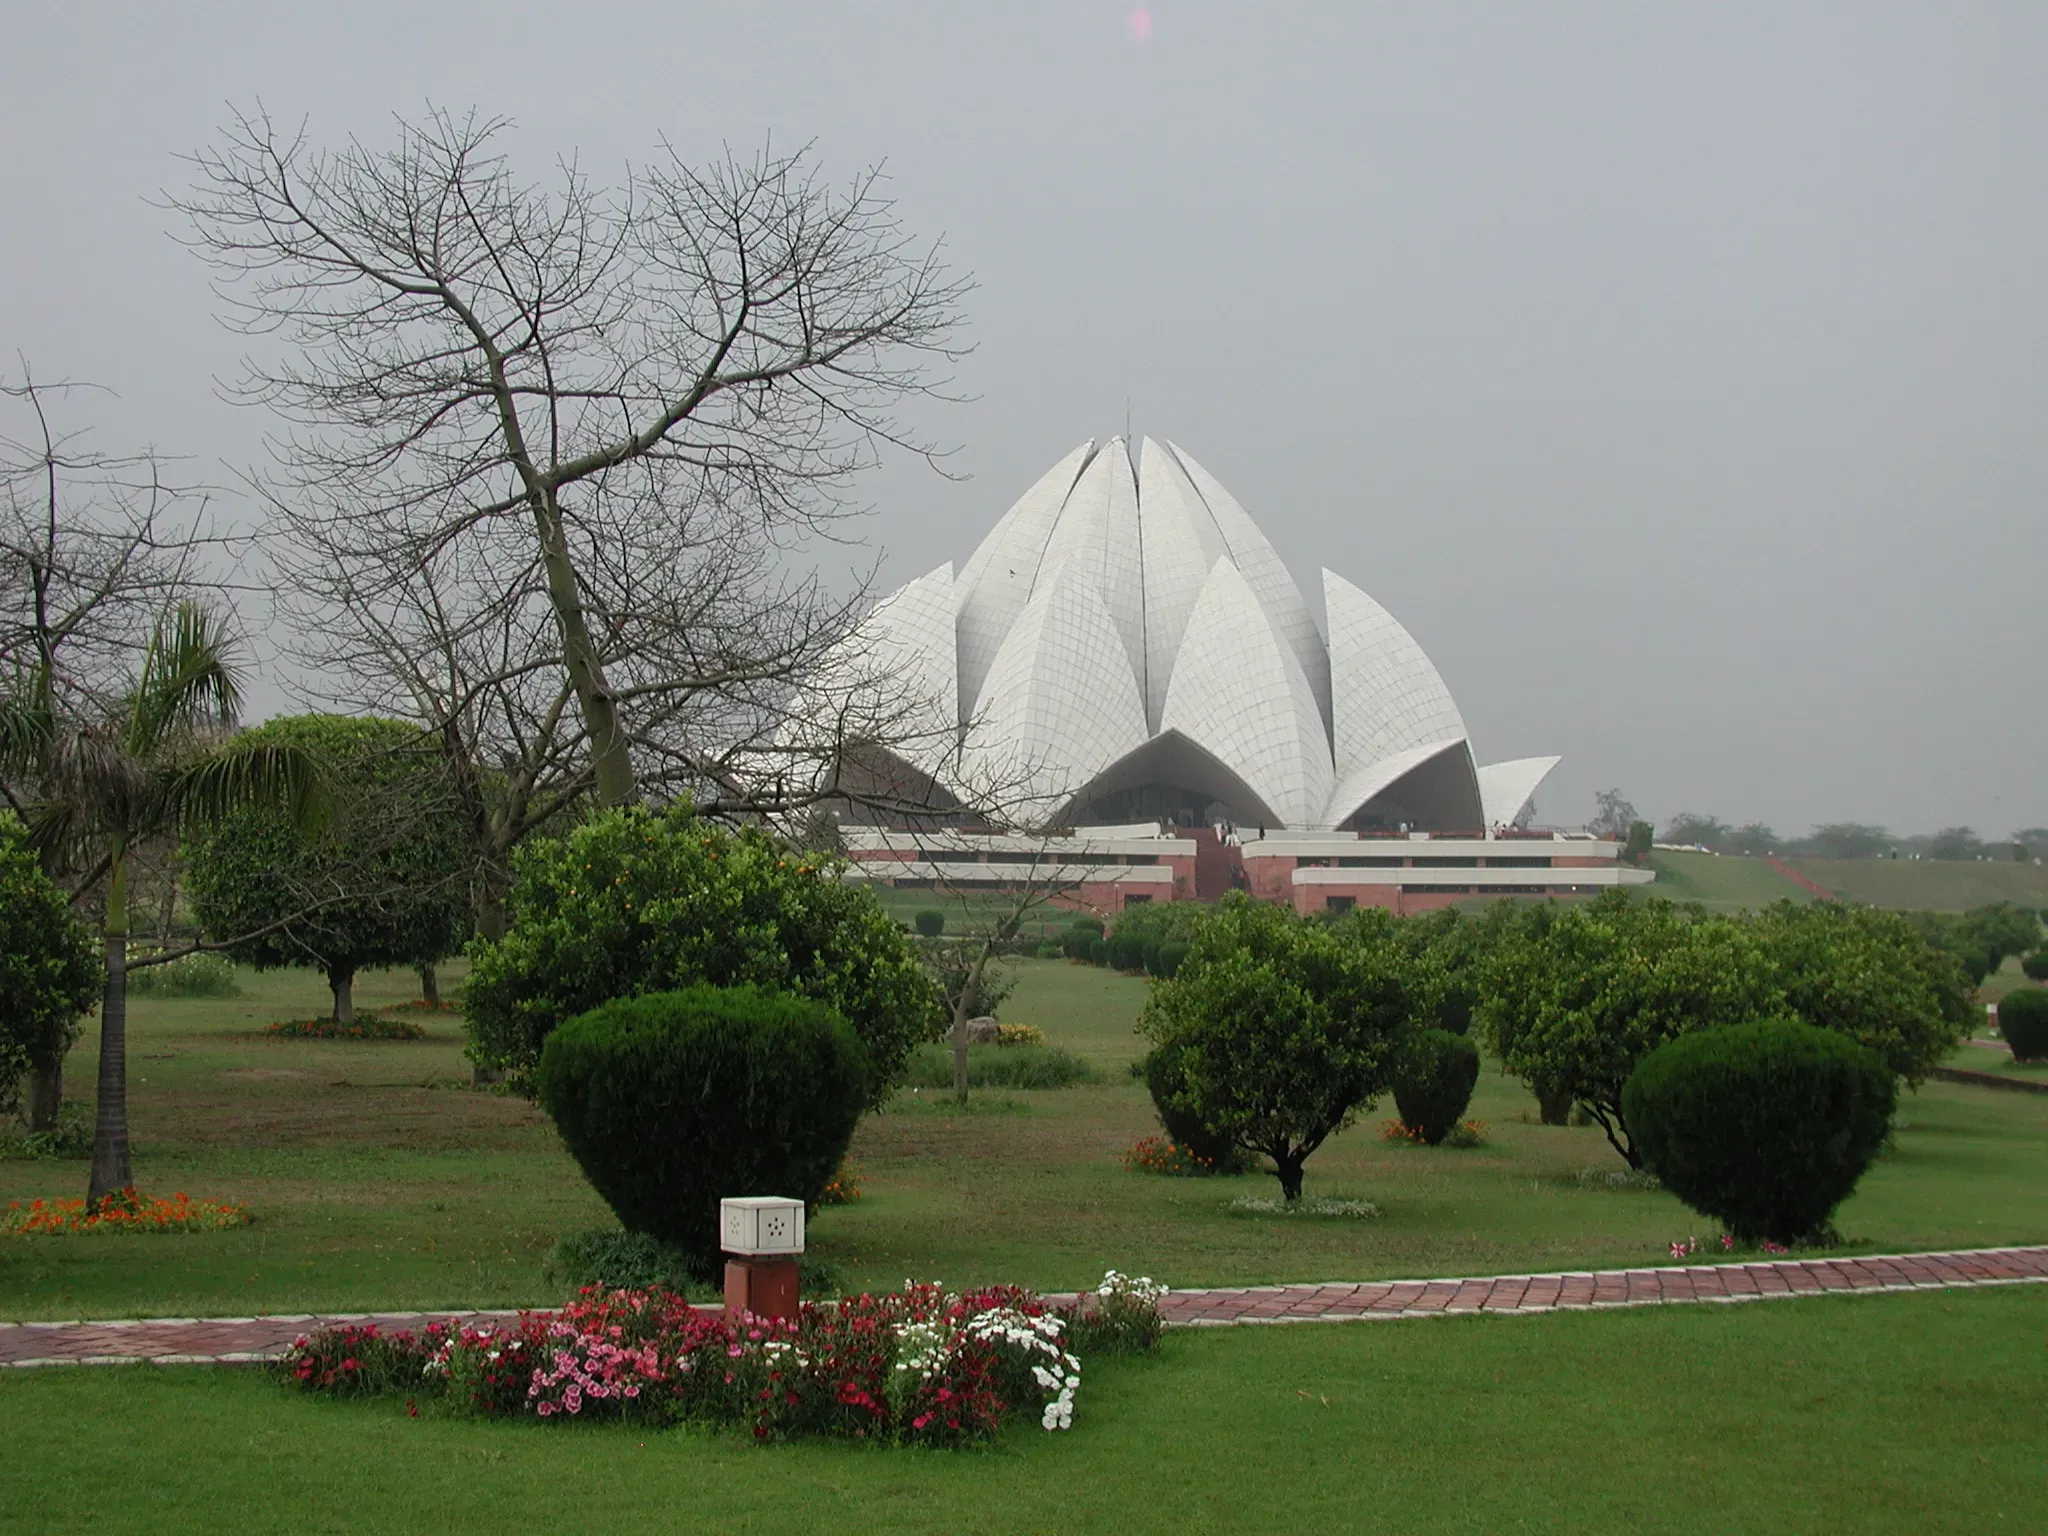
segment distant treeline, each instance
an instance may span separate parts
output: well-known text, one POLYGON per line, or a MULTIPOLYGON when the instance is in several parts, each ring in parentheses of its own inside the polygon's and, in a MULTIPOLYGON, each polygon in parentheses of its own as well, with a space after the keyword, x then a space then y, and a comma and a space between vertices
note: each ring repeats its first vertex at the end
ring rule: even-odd
POLYGON ((1817 825, 1803 838, 1783 838, 1762 822, 1733 826, 1711 815, 1686 812, 1673 817, 1658 831, 1659 842, 1706 848, 1717 853, 1836 859, 1910 858, 1965 861, 1988 859, 2028 862, 2048 855, 2048 827, 2022 828, 2004 839, 1983 839, 1972 827, 1947 827, 1930 834, 1898 834, 1880 825, 1847 822, 1817 825))

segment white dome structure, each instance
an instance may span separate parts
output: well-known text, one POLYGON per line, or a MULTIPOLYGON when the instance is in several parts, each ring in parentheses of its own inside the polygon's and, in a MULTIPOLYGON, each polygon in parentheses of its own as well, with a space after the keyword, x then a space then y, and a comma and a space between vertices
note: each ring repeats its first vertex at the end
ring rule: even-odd
POLYGON ((897 700, 894 758, 963 806, 987 802, 984 786, 1003 785, 1037 824, 1077 826, 1166 818, 1304 830, 1395 828, 1472 831, 1516 821, 1556 757, 1477 767, 1464 721, 1441 678, 1410 634, 1366 593, 1326 570, 1322 574, 1327 640, 1288 571, 1242 506, 1178 445, 1143 440, 1134 459, 1123 437, 1076 447, 1018 499, 959 571, 943 564, 882 600, 829 675, 885 680, 897 700))

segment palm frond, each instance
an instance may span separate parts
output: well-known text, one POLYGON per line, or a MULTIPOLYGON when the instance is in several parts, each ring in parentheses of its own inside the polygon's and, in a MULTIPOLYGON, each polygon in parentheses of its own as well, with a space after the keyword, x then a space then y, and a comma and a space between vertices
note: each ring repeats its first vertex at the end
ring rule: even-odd
POLYGON ((147 648, 131 705, 127 749, 137 757, 149 758, 172 732, 231 726, 240 703, 240 681, 235 642, 226 618, 198 601, 184 601, 163 616, 147 648))
POLYGON ((49 748, 54 728, 50 713, 31 694, 25 693, 0 695, 0 773, 11 777, 32 775, 39 770, 49 748))
POLYGON ((167 785, 167 799, 174 805, 180 821, 217 822, 243 808, 258 807, 283 810, 302 836, 323 829, 332 813, 328 774, 323 759, 303 748, 288 744, 255 742, 226 744, 176 772, 167 785))

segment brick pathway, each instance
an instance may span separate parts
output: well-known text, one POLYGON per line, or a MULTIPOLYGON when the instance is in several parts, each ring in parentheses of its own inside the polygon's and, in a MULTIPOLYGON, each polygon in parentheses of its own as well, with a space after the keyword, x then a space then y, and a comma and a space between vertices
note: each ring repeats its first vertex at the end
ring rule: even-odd
MULTIPOLYGON (((1731 1302, 1839 1292, 1879 1292, 2048 1282, 2048 1246, 1947 1252, 1453 1279, 1337 1283, 1174 1291, 1162 1306, 1169 1325, 1186 1326, 1391 1319, 1482 1312, 1517 1314, 1697 1302, 1731 1302)), ((420 1313, 416 1312, 0 1324, 0 1367, 151 1362, 162 1364, 249 1363, 275 1358, 299 1334, 324 1325, 367 1322, 386 1328, 416 1328, 433 1319, 508 1319, 514 1312, 420 1313)))

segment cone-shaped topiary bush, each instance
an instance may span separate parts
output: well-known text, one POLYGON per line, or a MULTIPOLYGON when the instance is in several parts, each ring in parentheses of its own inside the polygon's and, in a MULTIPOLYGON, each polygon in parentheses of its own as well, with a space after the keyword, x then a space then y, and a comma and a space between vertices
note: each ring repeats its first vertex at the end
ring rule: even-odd
POLYGON ((2048 991, 2040 988, 2020 988, 2006 994, 1998 1003, 1998 1020, 2000 1032, 2008 1044, 2015 1059, 2021 1061, 2048 1060, 2048 991))
POLYGON ((1401 1052, 1393 1079, 1393 1094, 1401 1121, 1430 1145, 1439 1145, 1458 1124, 1471 1100, 1479 1072, 1478 1048, 1464 1035, 1435 1027, 1415 1031, 1401 1052))
POLYGON ((1623 1087, 1622 1104, 1645 1167, 1694 1211, 1721 1221, 1737 1239, 1791 1244, 1821 1232, 1836 1207, 1850 1194, 1884 1139, 1896 1096, 1895 1079, 1878 1054, 1838 1034, 1795 1021, 1767 1021, 1688 1032, 1648 1054, 1623 1087))
POLYGON ((718 1262, 718 1203, 724 1197, 777 1194, 815 1204, 842 1159, 869 1092, 868 1056, 849 1023, 819 1003, 755 987, 698 987, 616 1000, 568 1021, 547 1036, 536 1076, 538 1096, 585 1175, 627 1228, 676 1245, 708 1277, 718 1262))

